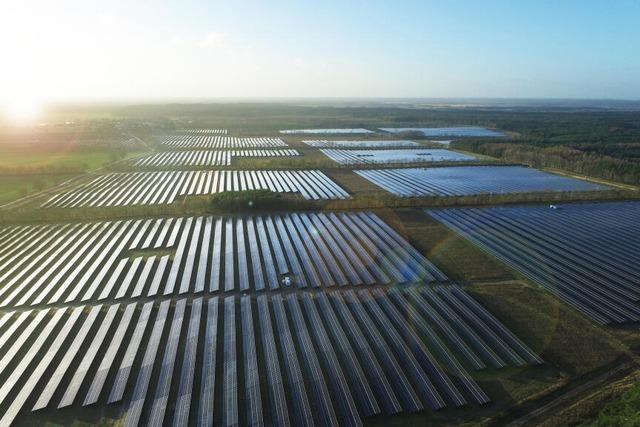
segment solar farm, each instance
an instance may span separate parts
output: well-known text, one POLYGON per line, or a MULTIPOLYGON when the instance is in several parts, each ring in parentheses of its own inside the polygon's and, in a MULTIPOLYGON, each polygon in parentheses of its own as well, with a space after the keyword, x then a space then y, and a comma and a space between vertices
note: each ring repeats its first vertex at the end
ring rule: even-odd
POLYGON ((264 189, 280 193, 301 193, 305 199, 336 199, 350 197, 347 193, 320 171, 308 170, 278 171, 244 171, 225 170, 223 171, 182 171, 113 173, 101 176, 92 181, 73 190, 56 195, 45 203, 43 207, 67 207, 90 206, 94 207, 111 206, 120 206, 173 203, 178 197, 184 196, 207 195, 230 191, 243 191, 264 189))
POLYGON ((364 417, 489 403, 489 398, 453 354, 463 351, 461 361, 477 370, 543 363, 535 354, 458 287, 386 292, 380 290, 290 294, 272 297, 251 295, 180 298, 174 301, 118 303, 6 312, 0 321, 12 325, 0 337, 0 344, 6 348, 0 361, 0 373, 9 375, 0 390, 0 404, 6 403, 10 392, 15 396, 0 419, 3 426, 12 423, 20 411, 59 410, 72 406, 115 405, 124 407, 124 426, 173 424, 226 425, 361 425, 364 417), (406 322, 407 309, 420 332, 428 334, 430 341, 424 341, 406 322))
POLYGON ((417 142, 406 140, 302 140, 307 145, 316 148, 397 148, 413 148, 421 146, 417 142))
POLYGON ((476 194, 522 193, 527 192, 592 191, 606 189, 606 186, 590 182, 543 172, 535 169, 516 166, 463 166, 459 167, 419 168, 355 170, 355 173, 393 194, 404 197, 412 197, 429 195, 448 196, 456 196, 476 194))
POLYGON ((507 208, 430 210, 429 214, 464 236, 475 244, 541 285, 596 321, 604 324, 613 323, 636 322, 640 319, 639 290, 637 285, 640 278, 639 264, 637 260, 640 212, 640 206, 637 202, 616 203, 561 205, 551 210, 546 206, 532 206, 507 208))
POLYGON ((293 149, 283 149, 279 150, 239 150, 217 151, 205 151, 201 150, 185 151, 167 152, 151 155, 135 161, 134 166, 142 168, 183 167, 197 167, 228 166, 232 164, 232 159, 236 157, 276 157, 299 156, 298 151, 293 149))
POLYGON ((320 288, 324 287, 443 281, 445 276, 374 213, 328 214, 320 213, 246 217, 196 217, 40 226, 19 227, 3 230, 2 267, 0 279, 0 307, 77 302, 93 300, 201 292, 206 288, 209 292, 241 290, 276 290, 282 288, 320 288), (153 251, 158 255, 144 256, 147 251, 153 251))
MULTIPOLYGON (((334 128, 303 128, 313 123, 278 122, 267 128, 244 121, 246 132, 222 120, 196 126, 189 121, 174 118, 125 140, 138 151, 30 198, 0 223, 0 425, 126 425, 321 426, 477 424, 489 420, 505 425, 514 402, 530 402, 559 388, 582 373, 559 348, 565 340, 591 355, 586 339, 611 333, 597 329, 640 321, 638 253, 640 202, 593 202, 593 198, 617 198, 621 189, 610 183, 570 177, 463 151, 456 145, 457 137, 505 138, 506 132, 482 127, 386 128, 394 122, 321 122, 334 128), (437 148, 409 132, 418 130, 428 137, 451 137, 451 147, 437 148)), ((601 351, 615 353, 602 337, 601 351)))
POLYGON ((363 128, 330 128, 328 129, 298 129, 280 130, 281 135, 282 134, 294 135, 299 134, 309 134, 344 135, 352 134, 356 135, 361 134, 372 134, 376 132, 363 128))
POLYGON ((160 143, 164 146, 175 149, 242 149, 265 148, 280 148, 288 146, 282 139, 270 137, 239 137, 219 136, 207 134, 188 134, 186 135, 171 135, 160 137, 160 143))
POLYGON ((335 161, 341 164, 371 164, 394 163, 438 162, 449 161, 453 162, 460 161, 473 161, 477 159, 473 156, 445 149, 405 149, 389 150, 385 149, 377 150, 354 150, 332 149, 319 149, 323 154, 335 161))
POLYGON ((394 133, 417 132, 422 134, 426 137, 503 137, 505 133, 495 130, 482 127, 470 126, 463 126, 461 127, 442 127, 420 128, 380 128, 383 132, 394 133))
POLYGON ((173 423, 284 424, 360 424, 365 416, 488 403, 490 399, 466 371, 543 363, 541 359, 459 287, 447 285, 426 288, 425 283, 446 283, 448 278, 389 226, 373 213, 343 214, 316 214, 232 218, 198 217, 2 228, 0 307, 6 310, 2 317, 0 374, 11 372, 0 392, 0 405, 12 389, 16 395, 0 421, 9 424, 20 411, 96 404, 123 405, 125 425, 173 423), (158 303, 129 301, 143 297, 163 297, 158 303), (173 248, 175 255, 145 255, 145 251, 165 252, 173 248), (419 285, 401 290, 386 286, 403 283, 419 285), (421 334, 406 325, 408 313, 421 334), (226 294, 236 291, 256 291, 239 297, 226 294), (155 387, 151 387, 152 372, 158 372, 155 387), (42 358, 34 359, 40 349, 46 349, 42 358), (310 291, 290 293, 294 288, 310 291), (28 311, 14 311, 28 305, 28 311), (290 406, 286 395, 294 396, 290 406), (182 373, 174 379, 174 369, 182 373))
POLYGON ((228 130, 226 129, 186 129, 179 133, 181 133, 195 135, 224 135, 228 134, 228 130))

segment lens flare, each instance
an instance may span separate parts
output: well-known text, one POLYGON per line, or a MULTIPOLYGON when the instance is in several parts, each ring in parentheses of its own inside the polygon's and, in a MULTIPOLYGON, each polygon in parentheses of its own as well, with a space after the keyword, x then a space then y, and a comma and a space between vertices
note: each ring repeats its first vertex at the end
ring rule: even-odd
POLYGON ((14 100, 8 103, 5 108, 5 115, 8 120, 19 123, 32 122, 39 117, 41 110, 41 105, 38 101, 31 99, 24 99, 14 100))

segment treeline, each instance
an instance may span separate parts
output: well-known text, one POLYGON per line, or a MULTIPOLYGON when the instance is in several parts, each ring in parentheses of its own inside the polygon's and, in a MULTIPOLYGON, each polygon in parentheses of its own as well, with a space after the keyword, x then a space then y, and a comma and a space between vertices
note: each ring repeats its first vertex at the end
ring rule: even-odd
POLYGON ((640 162, 587 152, 575 148, 564 146, 536 146, 528 144, 475 141, 459 141, 452 143, 452 147, 458 149, 495 157, 508 162, 523 163, 533 167, 544 168, 542 167, 561 169, 578 174, 615 181, 622 183, 635 185, 640 183, 640 162))
POLYGON ((486 194, 447 197, 437 196, 409 197, 405 198, 383 193, 357 195, 349 199, 331 200, 306 200, 298 195, 286 195, 274 196, 266 194, 253 194, 254 198, 232 193, 228 196, 212 197, 188 197, 181 201, 170 204, 109 207, 49 208, 40 209, 34 206, 14 209, 0 209, 0 224, 109 220, 128 218, 233 214, 250 213, 255 209, 248 203, 260 196, 258 203, 262 208, 254 211, 260 214, 300 211, 318 211, 372 209, 484 206, 525 203, 559 203, 573 201, 590 201, 635 200, 640 199, 640 192, 629 190, 614 189, 599 191, 520 193, 486 194))
POLYGON ((218 193, 211 196, 209 200, 210 205, 208 211, 211 212, 230 212, 247 213, 279 210, 286 209, 301 210, 314 208, 314 202, 303 199, 299 194, 289 194, 274 192, 267 190, 251 190, 247 191, 233 191, 218 193))

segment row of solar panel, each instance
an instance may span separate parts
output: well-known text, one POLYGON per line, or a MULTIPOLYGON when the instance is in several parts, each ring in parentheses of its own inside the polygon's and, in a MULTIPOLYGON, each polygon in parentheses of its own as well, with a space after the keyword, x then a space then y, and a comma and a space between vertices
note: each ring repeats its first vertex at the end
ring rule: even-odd
POLYGON ((490 399, 467 371, 471 370, 542 363, 541 359, 465 292, 455 287, 417 288, 401 291, 354 291, 276 296, 214 298, 140 303, 9 312, 0 316, 0 424, 7 425, 25 412, 76 405, 120 404, 124 414, 124 425, 161 425, 172 416, 174 425, 304 425, 360 425, 367 416, 487 403, 490 399))
POLYGON ((54 225, 8 227, 0 231, 0 307, 47 304, 155 295, 207 291, 258 290, 273 290, 283 287, 329 287, 335 285, 385 284, 424 281, 445 281, 446 277, 395 231, 374 214, 361 212, 352 214, 305 213, 273 216, 176 218, 54 225), (150 256, 143 256, 146 250, 151 250, 150 256), (162 255, 162 250, 174 252, 162 255), (129 255, 135 250, 139 255, 129 255))
POLYGON ((446 149, 402 149, 380 150, 355 150, 333 149, 319 149, 323 154, 340 164, 348 165, 353 164, 409 163, 424 162, 441 162, 470 161, 477 160, 475 157, 446 149))
POLYGON ((205 135, 165 135, 158 138, 161 144, 172 148, 183 149, 195 149, 199 148, 206 149, 234 149, 257 148, 275 148, 286 147, 287 145, 281 138, 261 137, 236 137, 205 135))
POLYGON ((185 129, 177 131, 177 133, 190 134, 215 134, 224 135, 228 133, 228 129, 212 128, 200 128, 196 129, 185 129))
POLYGON ((139 159, 134 162, 134 166, 144 168, 173 167, 187 166, 191 167, 206 166, 230 166, 233 157, 280 157, 299 156, 298 151, 293 149, 284 149, 282 150, 241 150, 219 151, 176 151, 159 153, 144 157, 139 159))
POLYGON ((421 145, 417 142, 406 140, 303 140, 302 142, 311 147, 318 148, 398 148, 407 148, 418 147, 421 145))
POLYGON ((402 197, 435 196, 453 196, 479 194, 489 194, 558 191, 591 191, 608 189, 608 187, 591 182, 544 172, 532 168, 513 166, 461 166, 457 167, 384 169, 355 170, 354 172, 389 192, 402 197))
POLYGON ((300 193, 306 199, 346 199, 350 195, 320 170, 265 171, 265 170, 235 171, 179 171, 116 173, 102 175, 87 183, 68 191, 57 194, 44 203, 42 207, 101 207, 172 203, 179 197, 221 193, 227 191, 267 190, 280 193, 300 193))
POLYGON ((429 210, 429 214, 453 229, 525 276, 540 284, 569 304, 601 323, 619 323, 640 320, 640 290, 638 286, 640 280, 640 203, 635 202, 618 203, 578 204, 554 206, 528 206, 479 209, 463 209, 429 210))

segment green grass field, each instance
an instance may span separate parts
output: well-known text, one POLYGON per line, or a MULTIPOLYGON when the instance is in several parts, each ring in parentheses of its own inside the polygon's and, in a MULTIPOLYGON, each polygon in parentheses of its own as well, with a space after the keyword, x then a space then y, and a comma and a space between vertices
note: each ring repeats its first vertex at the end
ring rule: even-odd
MULTIPOLYGON (((101 149, 74 149, 70 146, 57 144, 46 146, 43 150, 32 146, 4 146, 0 144, 0 205, 7 203, 20 198, 52 187, 68 180, 80 174, 97 170, 119 159, 112 151, 101 149)), ((123 154, 125 158, 138 154, 132 152, 123 154)))
POLYGON ((23 175, 21 176, 12 175, 8 176, 0 176, 0 205, 4 204, 39 191, 52 187, 73 177, 73 175, 23 175))
POLYGON ((114 160, 110 152, 104 151, 74 151, 42 152, 38 153, 9 151, 0 149, 0 169, 4 168, 21 167, 68 167, 72 169, 82 169, 89 171, 97 169, 106 165, 114 160))

